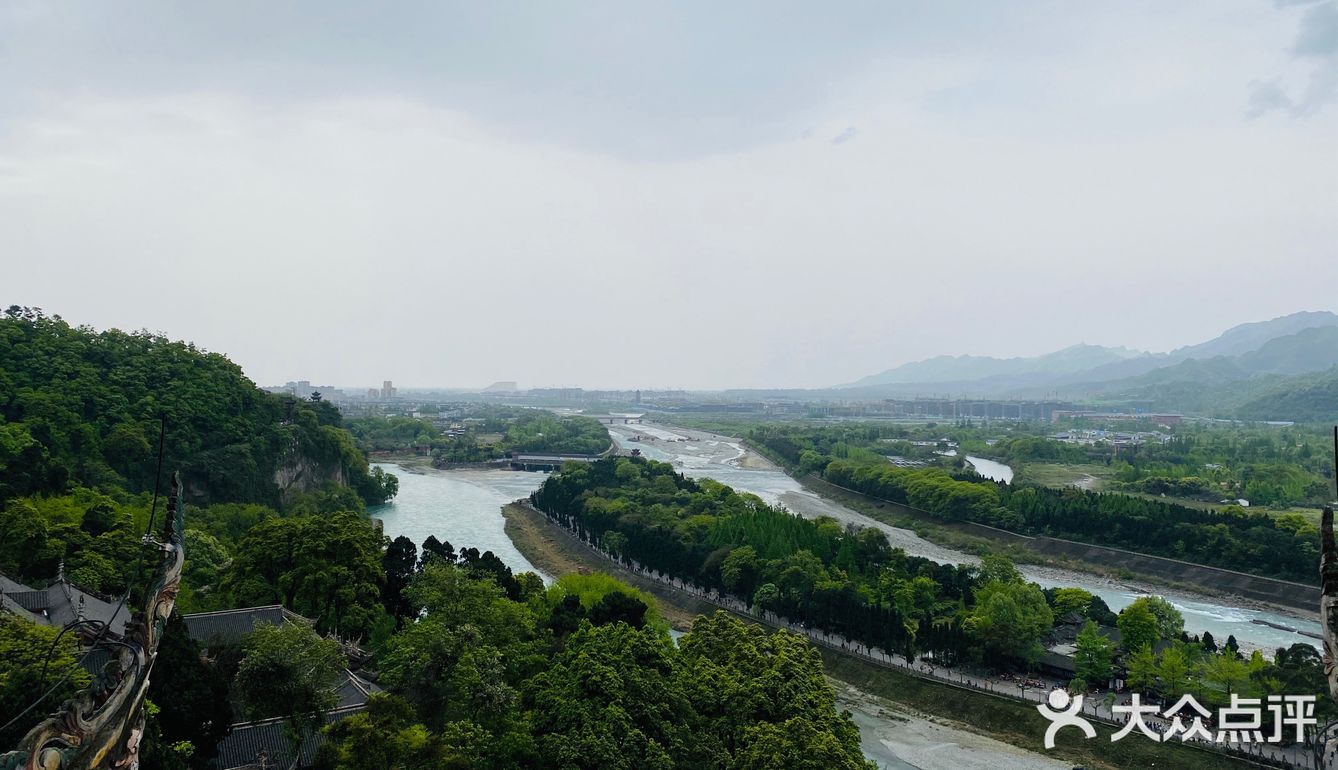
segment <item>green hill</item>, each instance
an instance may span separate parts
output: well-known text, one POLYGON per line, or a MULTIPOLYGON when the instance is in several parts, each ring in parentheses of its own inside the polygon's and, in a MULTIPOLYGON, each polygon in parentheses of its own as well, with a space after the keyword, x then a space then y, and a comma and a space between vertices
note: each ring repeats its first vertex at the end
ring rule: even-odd
POLYGON ((73 486, 140 492, 153 489, 160 419, 165 420, 165 469, 182 471, 186 495, 192 502, 259 502, 278 505, 287 493, 308 491, 332 482, 349 484, 369 503, 383 498, 380 481, 369 474, 366 459, 340 424, 340 414, 332 405, 272 394, 259 389, 225 356, 150 333, 72 327, 59 317, 15 306, 0 316, 0 500, 19 495, 59 493, 73 486))

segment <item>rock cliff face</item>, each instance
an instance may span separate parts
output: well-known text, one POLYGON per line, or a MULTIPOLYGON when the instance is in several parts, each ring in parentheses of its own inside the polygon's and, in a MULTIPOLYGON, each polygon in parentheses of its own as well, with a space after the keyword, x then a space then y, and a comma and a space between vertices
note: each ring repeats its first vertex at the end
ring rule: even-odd
POLYGON ((281 495, 285 500, 294 494, 304 493, 319 489, 331 484, 344 485, 347 481, 342 465, 338 461, 322 463, 301 454, 294 453, 288 455, 275 471, 273 480, 281 495))

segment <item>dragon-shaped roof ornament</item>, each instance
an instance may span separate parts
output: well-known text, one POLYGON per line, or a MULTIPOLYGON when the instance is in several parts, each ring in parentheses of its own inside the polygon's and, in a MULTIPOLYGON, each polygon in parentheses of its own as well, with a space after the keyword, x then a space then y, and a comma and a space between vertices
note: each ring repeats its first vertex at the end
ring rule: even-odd
POLYGON ((141 609, 136 611, 123 639, 100 643, 112 658, 90 684, 64 703, 59 711, 31 729, 20 742, 17 750, 0 755, 0 770, 136 770, 139 766, 139 751, 145 728, 145 699, 161 635, 177 598, 184 559, 184 513, 178 502, 180 489, 179 474, 173 474, 161 542, 145 537, 160 553, 158 566, 141 609))

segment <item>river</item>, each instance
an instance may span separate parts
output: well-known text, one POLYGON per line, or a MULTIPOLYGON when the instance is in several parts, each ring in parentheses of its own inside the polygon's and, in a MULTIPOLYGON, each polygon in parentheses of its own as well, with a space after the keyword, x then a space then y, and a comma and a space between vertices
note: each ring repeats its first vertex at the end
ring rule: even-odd
MULTIPOLYGON (((621 448, 639 448, 646 457, 675 464, 684 474, 698 478, 710 477, 743 491, 752 492, 770 504, 780 504, 801 515, 811 517, 826 515, 842 522, 877 527, 886 533, 893 546, 940 563, 977 564, 977 557, 928 542, 911 531, 883 524, 809 491, 781 470, 749 454, 738 439, 713 435, 701 431, 657 425, 613 425, 609 431, 621 448)), ((1194 635, 1208 630, 1220 644, 1233 634, 1244 650, 1260 649, 1271 656, 1272 650, 1299 642, 1317 644, 1313 638, 1252 622, 1257 619, 1319 634, 1319 625, 1315 621, 1273 611, 1226 605, 1202 596, 1131 581, 1118 580, 1070 570, 1026 565, 1019 568, 1028 579, 1045 587, 1078 586, 1102 598, 1116 613, 1144 594, 1155 593, 1168 599, 1184 616, 1186 629, 1194 635)), ((1011 467, 984 458, 968 457, 978 472, 992 478, 1011 477, 1011 467)))
POLYGON ((392 502, 371 508, 370 515, 381 520, 388 537, 406 536, 419 546, 431 534, 457 548, 474 547, 481 552, 491 550, 516 572, 531 571, 541 574, 515 547, 505 533, 501 507, 536 490, 547 477, 547 473, 470 469, 437 470, 429 467, 407 468, 399 465, 375 464, 399 477, 399 492, 392 502))
MULTIPOLYGON (((394 502, 372 508, 369 513, 382 521, 385 533, 392 538, 403 534, 419 544, 431 534, 456 546, 491 550, 514 570, 540 572, 515 548, 505 533, 501 506, 529 494, 541 484, 548 474, 495 470, 459 469, 445 470, 380 463, 376 466, 396 475, 401 485, 394 502)), ((845 686, 838 693, 838 707, 850 710, 860 731, 862 751, 885 770, 1029 770, 1041 767, 1062 770, 1064 765, 966 731, 903 712, 901 708, 845 686)), ((774 484, 774 475, 763 473, 756 479, 774 484)), ((731 481, 746 481, 751 477, 738 474, 731 481)), ((676 640, 682 632, 671 630, 676 640)))
POLYGON ((991 460, 967 455, 964 459, 971 464, 976 473, 980 475, 995 481, 1011 484, 1014 476, 1013 469, 1008 465, 991 460))
MULTIPOLYGON (((535 569, 505 536, 501 505, 527 495, 541 484, 546 474, 496 470, 440 470, 381 465, 401 478, 399 495, 393 502, 373 509, 370 513, 383 521, 388 536, 406 535, 419 545, 429 534, 450 542, 457 548, 470 546, 494 552, 516 571, 535 569)), ((809 517, 828 516, 845 523, 877 527, 887 534, 892 545, 910 554, 948 563, 977 563, 974 556, 928 542, 911 531, 883 524, 813 493, 774 466, 747 452, 737 439, 657 425, 613 425, 609 431, 621 448, 639 448, 646 457, 672 463, 690 477, 709 477, 809 517)), ((1318 634, 1318 622, 1274 611, 1226 605, 1202 596, 1138 583, 1048 567, 1023 566, 1023 575, 1043 586, 1077 586, 1100 596, 1116 613, 1141 595, 1154 592, 1169 599, 1182 613, 1190 633, 1211 632, 1220 643, 1233 634, 1242 648, 1266 651, 1298 642, 1315 643, 1307 636, 1251 622, 1258 619, 1318 634)), ((984 458, 970 458, 980 472, 998 472, 984 458)))

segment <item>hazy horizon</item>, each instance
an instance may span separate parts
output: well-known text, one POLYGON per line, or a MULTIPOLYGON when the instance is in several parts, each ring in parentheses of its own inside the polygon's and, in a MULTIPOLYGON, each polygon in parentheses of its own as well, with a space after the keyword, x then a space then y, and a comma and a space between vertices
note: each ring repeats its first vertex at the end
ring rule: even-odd
POLYGON ((502 379, 537 388, 822 388, 937 355, 1033 356, 1084 343, 1162 352, 1209 339, 1234 325, 1333 306, 1338 276, 1338 0, 1227 0, 1158 7, 845 3, 823 9, 804 4, 408 4, 374 8, 348 3, 59 5, 27 0, 0 6, 0 260, 6 304, 30 305, 94 327, 149 328, 228 355, 262 386, 300 379, 345 386, 391 379, 404 388, 481 387, 502 379))

